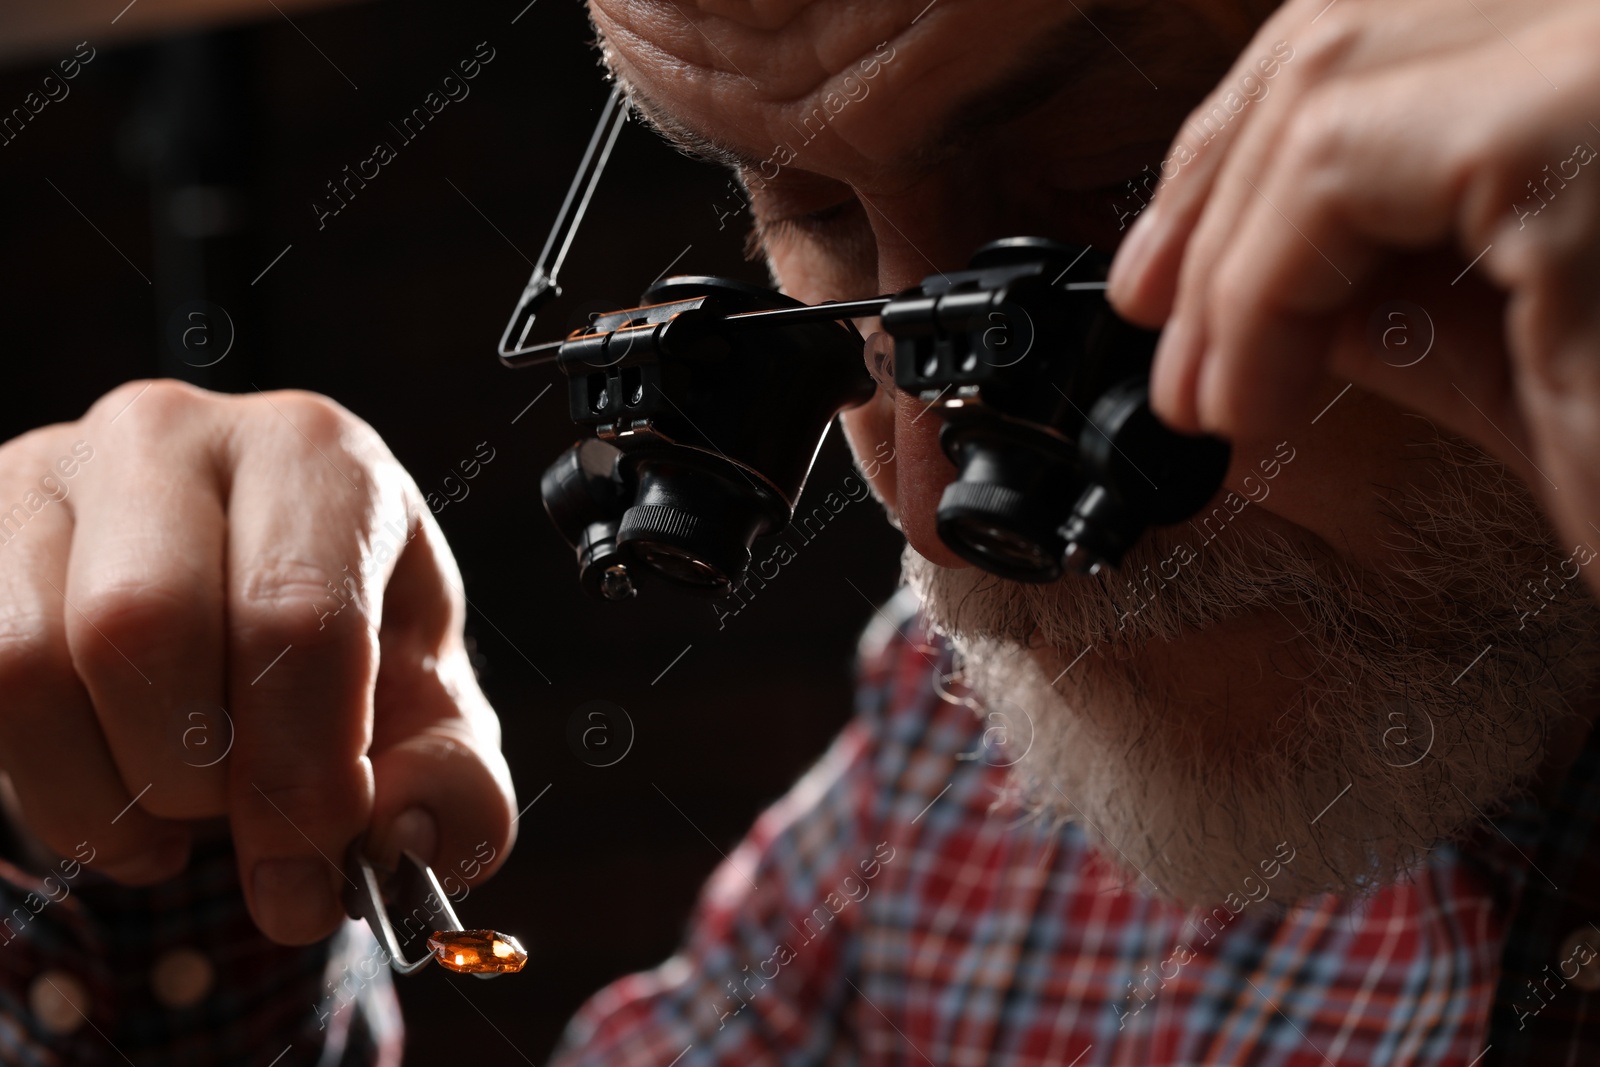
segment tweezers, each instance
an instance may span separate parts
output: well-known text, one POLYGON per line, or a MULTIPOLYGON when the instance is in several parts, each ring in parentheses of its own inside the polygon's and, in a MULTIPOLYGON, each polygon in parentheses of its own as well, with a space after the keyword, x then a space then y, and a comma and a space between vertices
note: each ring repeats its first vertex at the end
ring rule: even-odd
MULTIPOLYGON (((350 917, 364 919, 381 948, 388 954, 390 967, 399 975, 411 975, 435 959, 426 946, 427 937, 434 931, 449 932, 462 931, 464 927, 431 868, 409 851, 402 852, 395 872, 380 871, 362 854, 359 841, 352 845, 346 866, 349 886, 345 893, 345 908, 350 917), (391 905, 413 920, 419 908, 429 917, 422 931, 423 953, 414 959, 408 959, 387 911, 391 905)), ((497 977, 496 973, 479 973, 480 979, 497 977)))

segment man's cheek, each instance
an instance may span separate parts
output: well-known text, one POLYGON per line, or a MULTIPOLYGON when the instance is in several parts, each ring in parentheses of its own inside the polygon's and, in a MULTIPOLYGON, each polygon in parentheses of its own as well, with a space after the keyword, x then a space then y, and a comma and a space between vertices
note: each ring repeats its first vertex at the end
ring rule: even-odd
POLYGON ((892 522, 897 512, 897 481, 894 440, 894 402, 880 387, 871 400, 861 406, 842 413, 841 423, 856 463, 874 494, 889 511, 892 522))
POLYGON ((953 568, 970 566, 946 546, 936 532, 936 516, 939 503, 945 489, 956 477, 958 471, 939 445, 941 420, 928 411, 928 403, 915 395, 897 392, 895 396, 896 418, 894 439, 895 459, 895 514, 900 528, 913 548, 935 565, 953 568))

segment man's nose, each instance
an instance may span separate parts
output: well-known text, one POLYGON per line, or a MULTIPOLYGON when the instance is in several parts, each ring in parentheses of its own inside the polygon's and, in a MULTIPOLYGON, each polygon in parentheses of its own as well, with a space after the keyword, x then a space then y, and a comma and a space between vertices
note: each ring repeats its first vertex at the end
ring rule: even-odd
MULTIPOLYGON (((905 196, 862 199, 875 231, 878 253, 879 291, 892 294, 919 284, 927 276, 965 268, 973 252, 984 242, 1007 235, 993 229, 1000 220, 991 220, 979 206, 964 202, 959 190, 945 185, 922 187, 905 196)), ((925 399, 896 390, 892 430, 897 458, 896 507, 906 538, 917 551, 938 565, 955 568, 969 565, 944 545, 936 533, 936 511, 945 487, 955 480, 957 470, 939 446, 939 433, 944 421, 925 399)))
POLYGON ((1007 220, 995 217, 958 185, 924 186, 903 195, 862 199, 876 238, 879 287, 882 292, 897 292, 920 283, 926 276, 964 269, 977 248, 991 240, 1013 235, 999 230, 1007 220))

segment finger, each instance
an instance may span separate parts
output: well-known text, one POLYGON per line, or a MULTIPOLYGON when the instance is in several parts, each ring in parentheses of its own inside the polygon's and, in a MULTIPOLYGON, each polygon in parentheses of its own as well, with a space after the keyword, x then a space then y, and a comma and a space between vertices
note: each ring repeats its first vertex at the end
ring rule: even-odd
POLYGON ((387 712, 387 702, 401 700, 434 721, 371 755, 376 790, 368 852, 382 865, 392 869, 402 850, 410 851, 435 867, 448 894, 491 875, 503 862, 515 837, 515 802, 508 769, 498 747, 498 728, 485 729, 484 720, 494 718, 477 687, 464 647, 423 666, 414 659, 379 682, 380 720, 387 712))
POLYGON ((1329 369, 1332 374, 1409 411, 1419 412, 1462 436, 1481 438, 1489 421, 1507 427, 1515 417, 1510 372, 1502 339, 1506 296, 1472 274, 1451 283, 1462 267, 1459 257, 1445 249, 1419 254, 1393 256, 1374 272, 1361 297, 1348 308, 1334 335, 1329 369))
POLYGON ((1163 262, 1151 273, 1163 288, 1161 314, 1169 317, 1153 361, 1151 398, 1156 411, 1174 428, 1197 433, 1201 428, 1195 403, 1201 356, 1207 344, 1208 304, 1216 287, 1218 260, 1237 241, 1240 219, 1262 194, 1255 181, 1271 161, 1273 149, 1292 113, 1293 102, 1283 99, 1284 88, 1271 111, 1261 116, 1248 131, 1240 131, 1234 139, 1232 153, 1212 158, 1212 172, 1217 175, 1204 200, 1192 203, 1194 217, 1184 219, 1182 232, 1172 231, 1163 262))
POLYGON ((1443 17, 1448 0, 1417 2, 1384 10, 1382 32, 1374 32, 1371 12, 1334 8, 1323 0, 1305 0, 1283 6, 1262 28, 1215 91, 1185 120, 1162 167, 1163 187, 1121 247, 1109 279, 1108 295, 1124 316, 1153 327, 1168 320, 1178 299, 1183 266, 1192 257, 1190 243, 1203 216, 1221 222, 1235 215, 1229 210, 1216 217, 1214 197, 1241 194, 1223 173, 1226 168, 1254 175, 1261 171, 1258 165, 1235 166, 1234 156, 1250 144, 1272 143, 1276 138, 1261 126, 1277 127, 1301 96, 1334 78, 1361 73, 1399 61, 1412 62, 1480 42, 1486 27, 1459 18, 1443 17))
POLYGON ((368 619, 380 612, 388 565, 366 566, 383 521, 404 513, 395 492, 375 479, 373 465, 362 463, 355 453, 377 445, 375 436, 330 401, 305 394, 262 394, 247 416, 255 425, 249 451, 235 458, 228 508, 229 696, 237 733, 229 779, 230 814, 246 898, 258 926, 270 937, 283 943, 307 943, 328 935, 342 920, 340 892, 348 882, 341 866, 346 847, 368 822, 373 788, 366 755, 372 728, 372 695, 378 660, 377 636, 368 619), (284 471, 296 471, 296 481, 286 485, 284 471))
POLYGON ((478 686, 462 638, 464 603, 459 576, 431 515, 419 507, 385 596, 372 758, 376 790, 368 852, 382 865, 392 867, 404 848, 436 867, 448 894, 487 876, 502 863, 514 836, 515 801, 509 771, 500 752, 499 724, 478 686))
POLYGON ((378 681, 378 725, 373 737, 373 776, 378 788, 373 808, 373 855, 390 866, 406 847, 439 869, 447 893, 493 873, 505 858, 514 837, 515 795, 499 744, 499 723, 478 686, 461 635, 465 607, 460 578, 432 515, 418 508, 404 552, 389 582, 382 621, 382 658, 378 681))
MULTIPOLYGON (((1244 223, 1264 210, 1292 229, 1297 224, 1278 209, 1274 195, 1261 188, 1269 175, 1294 164, 1295 138, 1315 126, 1307 99, 1335 99, 1345 79, 1335 73, 1353 64, 1361 29, 1336 25, 1334 16, 1291 72, 1283 73, 1272 100, 1255 109, 1255 117, 1247 128, 1241 123, 1226 152, 1206 159, 1211 182, 1197 201, 1192 188, 1184 189, 1185 211, 1181 226, 1167 227, 1152 239, 1160 244, 1149 269, 1147 283, 1160 287, 1159 310, 1168 321, 1152 366, 1152 400, 1154 408, 1171 426, 1196 433, 1205 429, 1198 407, 1202 358, 1210 342, 1209 332, 1215 320, 1241 313, 1231 299, 1231 282, 1221 274, 1224 260, 1244 245, 1244 223)), ((1282 383, 1262 382, 1265 390, 1284 389, 1303 395, 1317 379, 1319 369, 1309 360, 1272 368, 1286 378, 1282 383)), ((1291 343, 1307 332, 1324 340, 1319 322, 1301 322, 1299 332, 1289 330, 1274 343, 1291 343)), ((1346 278, 1337 262, 1323 255, 1323 262, 1346 278)), ((1297 58, 1293 47, 1282 49, 1286 61, 1297 58)))
POLYGON ((1160 168, 1161 183, 1149 206, 1145 208, 1119 248, 1108 279, 1108 296, 1122 315, 1152 328, 1166 321, 1175 299, 1184 248, 1202 215, 1233 145, 1260 116, 1266 99, 1280 93, 1284 64, 1294 61, 1294 47, 1276 35, 1281 16, 1269 22, 1242 53, 1215 89, 1184 119, 1160 168))
MULTIPOLYGON (((0 515, 0 713, 0 763, 8 773, 26 828, 49 849, 130 885, 152 884, 174 876, 186 862, 189 838, 186 828, 158 819, 136 805, 114 763, 87 694, 75 672, 67 632, 88 631, 79 648, 99 640, 105 654, 121 657, 78 610, 63 599, 74 528, 70 508, 74 476, 101 457, 86 440, 68 441, 64 436, 39 433, 12 442, 0 450, 0 501, 17 502, 0 515)), ((120 661, 132 684, 140 684, 136 666, 120 661)))
POLYGON ((95 462, 85 467, 74 498, 77 521, 68 573, 67 595, 94 625, 70 629, 74 659, 123 780, 147 811, 166 818, 216 817, 225 813, 226 762, 183 742, 197 724, 218 730, 217 753, 223 751, 223 608, 225 521, 206 394, 182 384, 164 380, 114 392, 92 410, 85 424, 101 445, 95 462))
MULTIPOLYGON (((1418 248, 1443 241, 1452 232, 1461 195, 1459 178, 1477 149, 1476 136, 1462 133, 1441 107, 1418 107, 1427 83, 1464 84, 1478 57, 1470 54, 1449 62, 1345 82, 1308 97, 1286 129, 1280 148, 1202 294, 1179 313, 1196 321, 1179 338, 1189 348, 1163 353, 1170 361, 1156 371, 1193 381, 1193 410, 1202 429, 1227 434, 1246 428, 1279 426, 1300 412, 1329 355, 1335 317, 1357 296, 1384 247, 1418 248), (1198 372, 1183 366, 1198 359, 1198 372)), ((1476 110, 1457 93, 1447 107, 1476 110)))

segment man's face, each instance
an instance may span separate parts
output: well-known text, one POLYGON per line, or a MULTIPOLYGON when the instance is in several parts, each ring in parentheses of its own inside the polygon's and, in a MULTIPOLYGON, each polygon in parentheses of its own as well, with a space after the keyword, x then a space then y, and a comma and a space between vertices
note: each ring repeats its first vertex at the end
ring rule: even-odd
MULTIPOLYGON (((1591 605, 1576 591, 1519 630, 1518 597, 1526 581, 1568 555, 1548 543, 1528 496, 1478 451, 1441 440, 1429 425, 1331 379, 1325 386, 1329 407, 1289 440, 1236 440, 1226 488, 1249 503, 1206 527, 1178 527, 1145 540, 1117 574, 1024 588, 973 571, 935 537, 934 508, 956 471, 937 445, 939 420, 892 386, 879 338, 864 355, 880 386, 875 399, 843 417, 857 456, 895 454, 872 481, 909 540, 908 570, 934 617, 964 640, 969 672, 989 699, 1032 721, 1037 743, 1023 767, 1041 809, 1086 818, 1162 889, 1190 899, 1226 893, 1283 839, 1314 855, 1287 883, 1301 890, 1341 888, 1402 863, 1539 767, 1549 726, 1593 673, 1592 641, 1551 645, 1550 632, 1590 633, 1591 605), (1496 646, 1469 681, 1449 679, 1487 644, 1496 646)), ((1223 77, 1240 80, 1246 107, 1270 107, 1271 78, 1292 58, 1238 55, 1274 3, 1252 0, 1062 4, 1053 0, 780 0, 591 0, 609 62, 667 134, 738 167, 749 190, 756 234, 783 291, 808 303, 898 291, 937 271, 961 268, 978 245, 1002 236, 1039 235, 1111 250, 1144 200, 1185 114, 1223 77)))
MULTIPOLYGON (((611 63, 657 123, 709 155, 740 166, 762 248, 783 291, 806 302, 898 292, 936 271, 964 266, 975 248, 999 236, 1036 234, 1112 248, 1125 224, 1118 214, 1137 202, 1126 183, 1148 165, 1153 175, 1185 110, 1216 81, 1255 26, 1244 0, 1195 0, 1162 6, 1159 17, 1128 1, 1094 7, 1094 29, 1070 5, 1042 0, 911 0, 866 4, 833 0, 776 4, 715 0, 699 3, 596 0, 591 9, 611 63)), ((859 455, 871 455, 879 441, 893 440, 899 460, 874 480, 877 491, 900 518, 911 545, 938 563, 958 564, 932 533, 933 509, 953 470, 937 445, 938 418, 922 418, 917 399, 881 387, 876 401, 847 415, 844 424, 859 455)))

